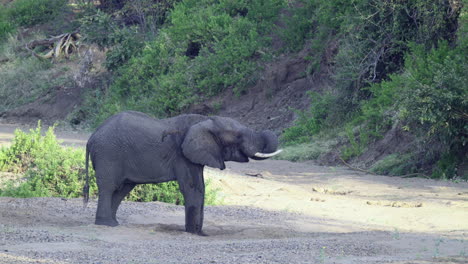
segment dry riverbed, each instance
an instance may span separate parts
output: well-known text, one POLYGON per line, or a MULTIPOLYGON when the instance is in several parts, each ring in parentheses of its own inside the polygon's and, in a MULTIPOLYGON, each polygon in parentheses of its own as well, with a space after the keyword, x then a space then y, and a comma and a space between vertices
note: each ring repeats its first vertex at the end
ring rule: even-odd
MULTIPOLYGON (((205 174, 212 184, 220 189, 219 195, 224 205, 206 207, 204 229, 208 236, 201 237, 184 232, 184 207, 155 202, 149 203, 124 202, 118 212, 120 226, 113 228, 93 225, 96 201, 92 200, 85 210, 80 199, 42 198, 23 199, 0 197, 0 263, 213 263, 446 263, 468 263, 468 182, 457 183, 416 178, 404 178, 367 175, 342 168, 317 166, 311 163, 297 163, 269 160, 244 164, 230 163, 225 171, 207 169, 205 174)), ((71 139, 82 145, 85 139, 83 135, 76 137, 72 135, 71 139)), ((0 128, 0 137, 9 134, 0 128)))

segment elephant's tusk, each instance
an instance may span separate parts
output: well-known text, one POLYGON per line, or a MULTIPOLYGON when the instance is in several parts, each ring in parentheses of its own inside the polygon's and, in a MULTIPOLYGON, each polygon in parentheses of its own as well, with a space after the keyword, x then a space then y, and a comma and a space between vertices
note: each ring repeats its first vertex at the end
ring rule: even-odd
POLYGON ((280 149, 272 153, 258 153, 260 152, 255 153, 254 157, 264 158, 268 158, 276 155, 282 152, 284 150, 280 149))

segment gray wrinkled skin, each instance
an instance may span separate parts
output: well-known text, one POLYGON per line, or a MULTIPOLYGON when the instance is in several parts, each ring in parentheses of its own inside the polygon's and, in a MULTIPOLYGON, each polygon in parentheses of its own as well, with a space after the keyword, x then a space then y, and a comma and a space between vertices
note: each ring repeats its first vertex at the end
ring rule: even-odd
POLYGON ((88 160, 90 156, 95 171, 99 194, 95 225, 117 226, 116 212, 122 200, 137 184, 156 183, 171 181, 178 181, 180 188, 185 200, 185 226, 187 232, 202 234, 204 197, 205 188, 203 174, 203 166, 208 166, 225 170, 225 161, 249 162, 249 158, 260 159, 253 156, 256 152, 270 153, 275 152, 278 144, 276 136, 271 131, 256 132, 242 125, 233 119, 215 116, 189 115, 183 115, 167 119, 159 120, 139 112, 129 111, 116 114, 105 121, 89 138, 86 148, 86 164, 87 182, 84 189, 85 204, 88 196, 88 160))

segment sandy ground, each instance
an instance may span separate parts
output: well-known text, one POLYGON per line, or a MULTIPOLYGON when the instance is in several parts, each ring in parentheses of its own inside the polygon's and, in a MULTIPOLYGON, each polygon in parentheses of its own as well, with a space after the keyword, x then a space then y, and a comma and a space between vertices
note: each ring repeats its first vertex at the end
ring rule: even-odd
MULTIPOLYGON (((155 202, 149 203, 124 202, 118 212, 119 227, 112 228, 92 225, 97 201, 91 201, 87 209, 83 209, 81 199, 41 198, 18 199, 6 197, 0 198, 0 263, 229 263, 418 263, 468 263, 468 184, 415 178, 405 178, 368 175, 343 168, 317 166, 312 163, 294 163, 283 161, 269 160, 245 164, 229 163, 225 171, 206 169, 205 174, 211 185, 220 189, 219 198, 223 200, 223 206, 206 206, 204 229, 208 236, 204 237, 184 233, 184 207, 155 202)), ((58 132, 60 138, 65 138, 65 143, 83 145, 87 135, 58 132)), ((0 125, 0 141, 7 142, 11 136, 10 127, 0 125)))

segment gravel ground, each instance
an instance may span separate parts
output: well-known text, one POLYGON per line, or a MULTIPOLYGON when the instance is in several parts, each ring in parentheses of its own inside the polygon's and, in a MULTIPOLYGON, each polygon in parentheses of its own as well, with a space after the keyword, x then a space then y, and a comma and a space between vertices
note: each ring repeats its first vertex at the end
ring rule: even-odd
MULTIPOLYGON (((155 202, 147 203, 123 202, 117 216, 121 225, 113 228, 93 225, 97 201, 91 200, 87 208, 83 208, 81 199, 43 198, 18 198, 0 197, 0 263, 82 263, 105 264, 128 263, 335 263, 343 264, 390 263, 406 264, 449 263, 468 263, 468 182, 458 183, 415 178, 409 179, 368 175, 344 169, 316 166, 310 163, 296 163, 269 160, 244 164, 230 163, 225 171, 207 169, 204 174, 219 191, 224 203, 220 206, 206 206, 205 213, 204 232, 209 236, 198 236, 184 232, 184 207, 155 202)), ((58 134, 68 144, 84 145, 87 134, 58 134)), ((12 136, 10 127, 0 126, 0 143, 9 141, 12 136)), ((0 175, 0 177, 14 177, 14 175, 0 175)))
POLYGON ((154 202, 150 203, 124 202, 119 212, 120 226, 115 228, 92 225, 96 204, 93 200, 85 210, 80 199, 42 198, 17 199, 13 198, 0 198, 0 263, 201 263, 412 263, 462 263, 466 263, 466 259, 460 250, 466 250, 466 237, 458 239, 440 235, 372 230, 334 233, 325 230, 321 232, 305 230, 303 224, 322 221, 313 217, 296 213, 235 206, 210 206, 206 208, 205 225, 204 229, 208 236, 204 237, 190 234, 184 232, 183 207, 154 202))

